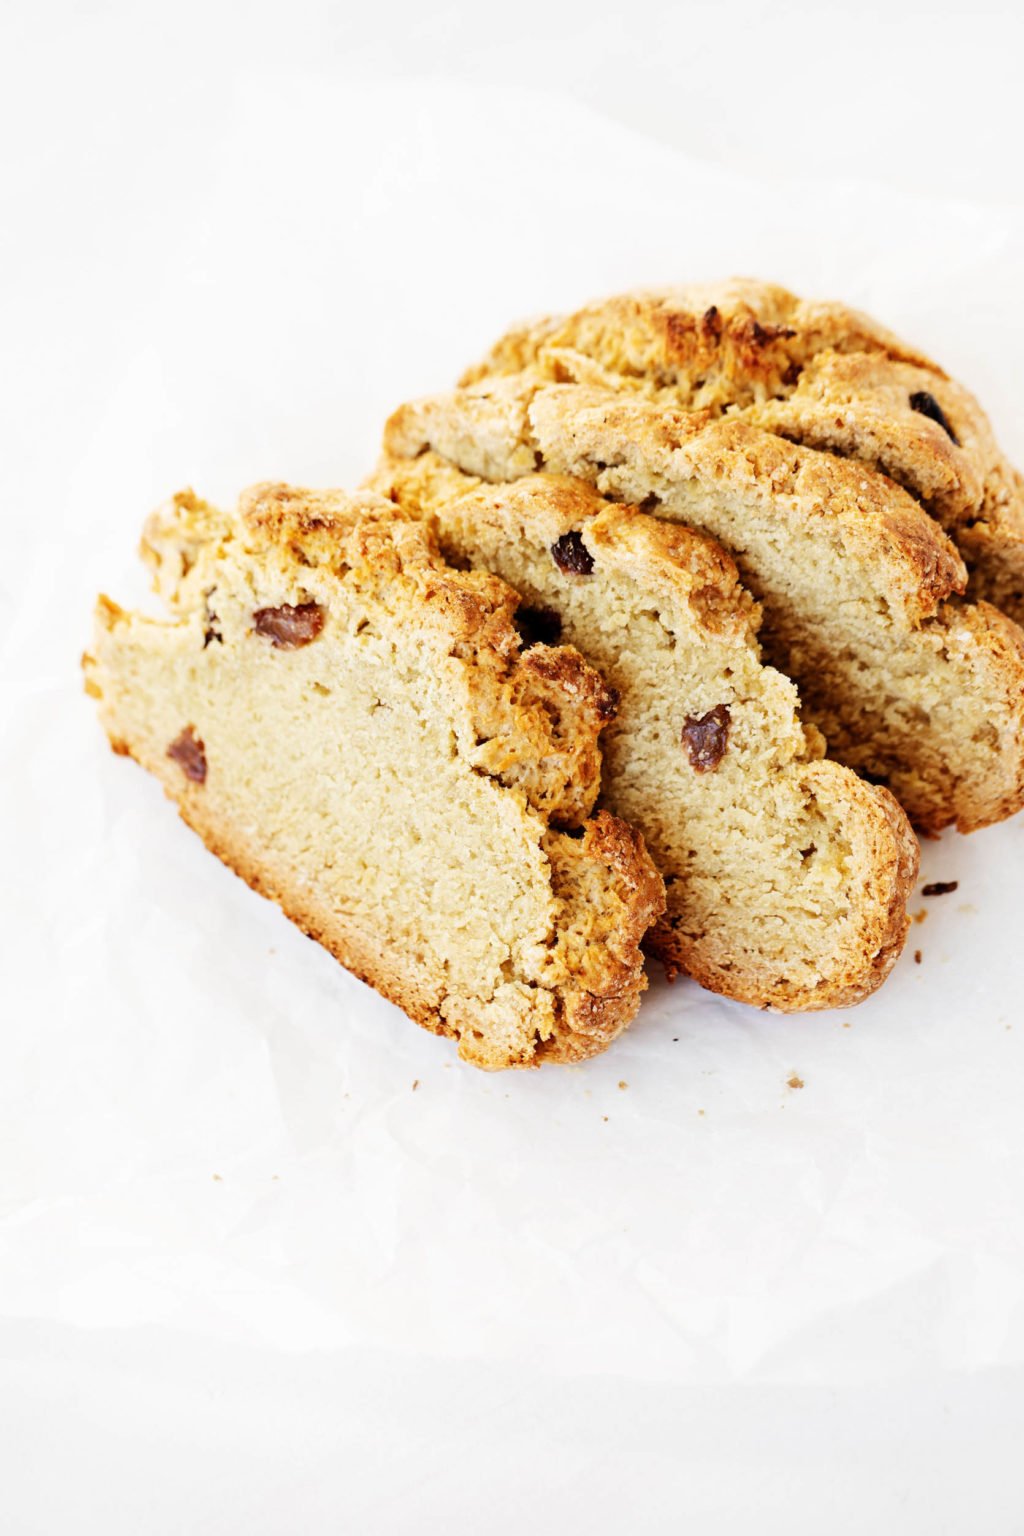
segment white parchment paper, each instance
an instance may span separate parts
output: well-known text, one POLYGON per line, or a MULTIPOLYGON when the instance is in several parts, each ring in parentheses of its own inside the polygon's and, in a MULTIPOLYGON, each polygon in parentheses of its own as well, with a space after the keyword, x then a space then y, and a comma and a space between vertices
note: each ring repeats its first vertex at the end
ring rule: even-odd
POLYGON ((404 398, 445 385, 513 319, 632 285, 749 272, 861 305, 935 355, 982 396, 1008 449, 1024 460, 1018 359, 1024 354, 1024 218, 1014 210, 921 202, 871 185, 802 180, 796 148, 778 174, 757 185, 697 163, 550 95, 446 82, 360 85, 242 72, 219 97, 139 98, 139 132, 97 103, 54 199, 34 197, 32 242, 13 252, 4 507, 4 1009, 0 1079, 0 1443, 16 1532, 230 1532, 618 1530, 1013 1531, 1024 1517, 1016 1459, 1024 1377, 1024 821, 925 846, 922 879, 959 881, 956 894, 912 905, 923 916, 889 985, 858 1010, 776 1018, 657 980, 630 1035, 585 1068, 481 1076, 353 979, 208 855, 141 771, 109 753, 76 671, 97 589, 131 602, 145 591, 132 554, 147 510, 182 484, 224 501, 259 478, 353 485, 372 464, 384 415, 404 398))

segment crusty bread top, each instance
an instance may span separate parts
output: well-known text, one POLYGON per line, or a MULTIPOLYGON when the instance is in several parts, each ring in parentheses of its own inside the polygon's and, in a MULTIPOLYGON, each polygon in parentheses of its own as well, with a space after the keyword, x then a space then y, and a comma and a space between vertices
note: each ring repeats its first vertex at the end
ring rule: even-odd
POLYGON ((400 407, 385 426, 385 449, 409 457, 429 446, 469 471, 491 480, 515 478, 538 467, 595 480, 601 490, 618 465, 642 472, 653 493, 666 489, 737 493, 765 504, 781 499, 851 556, 851 576, 866 576, 905 629, 914 628, 949 594, 963 592, 968 574, 953 544, 916 501, 888 479, 858 464, 801 447, 741 420, 667 407, 641 396, 592 385, 550 384, 533 368, 517 373, 400 407))
POLYGON ((603 371, 607 379, 645 381, 680 391, 680 403, 725 407, 783 393, 810 359, 822 351, 867 352, 934 369, 928 358, 862 313, 839 303, 803 301, 782 287, 751 279, 735 278, 726 281, 628 293, 593 303, 566 317, 550 317, 511 329, 480 363, 467 370, 460 382, 466 385, 487 376, 515 372, 546 357, 551 368, 574 368, 572 353, 603 371))
POLYGON ((551 382, 590 384, 643 395, 686 410, 728 411, 802 444, 860 460, 886 473, 919 498, 954 535, 981 525, 981 531, 964 539, 965 552, 979 565, 977 593, 1007 602, 1015 617, 1024 612, 1024 479, 1005 457, 977 400, 931 360, 858 311, 836 303, 805 301, 777 286, 746 279, 622 295, 586 306, 570 316, 512 329, 461 381, 465 385, 534 368, 551 382))

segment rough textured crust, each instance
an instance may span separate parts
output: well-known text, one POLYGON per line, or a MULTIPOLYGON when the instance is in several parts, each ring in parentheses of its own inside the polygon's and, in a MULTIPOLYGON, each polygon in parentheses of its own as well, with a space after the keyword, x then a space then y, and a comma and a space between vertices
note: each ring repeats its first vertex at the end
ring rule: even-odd
POLYGON ((523 646, 512 621, 520 599, 493 575, 453 570, 444 563, 423 524, 379 499, 265 486, 246 494, 237 517, 224 516, 186 492, 149 521, 146 555, 176 617, 171 623, 144 619, 99 599, 93 652, 84 658, 87 691, 96 699, 114 751, 131 755, 153 772, 210 849, 349 968, 431 1030, 456 1037, 462 1057, 485 1068, 579 1060, 602 1049, 632 1020, 645 986, 639 941, 664 907, 664 888, 637 834, 605 812, 588 816, 599 785, 598 734, 613 711, 613 697, 598 675, 569 647, 523 646), (256 623, 260 612, 317 607, 315 638, 279 647, 256 623), (184 721, 202 759, 194 776, 169 751, 184 721), (470 819, 464 858, 444 838, 460 834, 463 803, 470 819))
POLYGON ((481 363, 467 370, 460 382, 466 386, 490 375, 514 373, 546 356, 563 355, 567 367, 573 355, 603 370, 604 378, 650 379, 661 387, 671 386, 686 394, 685 404, 727 406, 781 393, 810 358, 823 351, 870 352, 931 368, 929 360, 864 314, 839 303, 802 301, 784 288, 753 279, 735 278, 724 281, 618 295, 589 305, 567 317, 549 317, 508 331, 481 363))
POLYGON ((386 426, 385 447, 396 456, 414 457, 430 447, 466 471, 496 483, 544 469, 580 477, 611 498, 643 505, 722 539, 735 553, 744 579, 766 606, 765 643, 770 659, 800 684, 809 718, 824 730, 834 756, 890 786, 919 828, 932 834, 953 823, 966 832, 1011 815, 1024 801, 1024 678, 1017 645, 989 607, 954 601, 966 584, 966 568, 949 538, 912 495, 866 465, 794 444, 743 419, 667 406, 640 394, 596 385, 553 384, 531 368, 401 407, 386 426))
POLYGON ((878 590, 910 626, 917 624, 948 594, 964 590, 966 571, 952 543, 914 501, 878 475, 868 475, 841 460, 807 450, 743 422, 726 419, 702 422, 684 414, 596 391, 566 387, 541 391, 530 410, 546 460, 550 451, 564 472, 602 475, 621 466, 630 470, 725 488, 761 502, 793 506, 807 520, 826 518, 846 557, 874 568, 878 590))
POLYGON ((973 594, 998 604, 1019 621, 1024 620, 1024 481, 999 448, 987 418, 974 397, 933 362, 863 314, 837 303, 805 301, 777 286, 746 278, 721 283, 621 295, 585 307, 570 316, 512 329, 462 381, 465 385, 534 367, 550 381, 588 383, 647 395, 666 405, 738 415, 802 444, 863 461, 891 476, 921 500, 955 538, 971 569, 973 594), (913 405, 924 395, 936 403, 949 427, 913 405))
POLYGON ((874 568, 879 590, 911 627, 934 610, 943 598, 966 587, 967 573, 954 545, 922 508, 888 481, 839 459, 801 448, 741 420, 717 419, 708 412, 688 412, 594 386, 548 385, 537 373, 530 372, 402 406, 391 416, 385 430, 385 449, 409 457, 430 446, 466 470, 491 480, 510 479, 543 467, 554 473, 576 475, 614 494, 627 476, 655 481, 725 489, 768 502, 791 500, 806 520, 828 521, 845 554, 874 568))
POLYGON ((634 1017, 647 981, 636 962, 640 944, 665 909, 664 885, 648 854, 641 833, 620 818, 600 809, 585 827, 581 841, 550 833, 545 844, 556 891, 563 892, 576 908, 577 925, 588 933, 587 952, 578 945, 568 956, 575 984, 565 989, 558 1031, 541 1050, 546 1059, 568 1062, 582 1060, 605 1049, 634 1017), (621 895, 617 906, 601 900, 602 893, 596 886, 596 871, 609 871, 621 895))
POLYGON ((435 524, 442 547, 452 560, 497 570, 542 611, 558 616, 564 637, 586 651, 620 692, 620 710, 605 736, 604 804, 639 826, 668 884, 668 911, 647 942, 671 975, 684 971, 712 990, 757 1006, 788 1010, 851 1006, 879 986, 901 950, 907 929, 906 905, 917 873, 918 845, 894 796, 833 762, 822 762, 819 734, 800 727, 793 685, 759 660, 756 636, 760 609, 740 583, 734 561, 711 538, 602 498, 579 480, 539 474, 496 486, 471 477, 431 451, 412 458, 385 456, 370 482, 377 491, 435 524), (731 709, 729 745, 717 772, 700 775, 685 766, 679 725, 717 699, 731 709), (552 550, 568 533, 579 539, 594 564, 588 575, 560 570, 552 550))

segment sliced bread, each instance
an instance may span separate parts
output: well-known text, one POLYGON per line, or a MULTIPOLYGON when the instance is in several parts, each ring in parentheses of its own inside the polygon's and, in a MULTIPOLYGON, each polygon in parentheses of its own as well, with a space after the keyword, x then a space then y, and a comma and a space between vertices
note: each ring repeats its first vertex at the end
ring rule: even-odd
POLYGON ((577 1060, 602 1050, 633 1018, 645 983, 639 941, 663 908, 663 887, 638 833, 606 812, 590 817, 600 780, 599 732, 614 711, 614 695, 575 650, 523 644, 512 620, 520 598, 497 577, 449 569, 422 523, 376 497, 306 493, 271 484, 246 493, 236 516, 219 513, 187 492, 149 522, 144 547, 173 616, 164 622, 129 613, 101 597, 85 677, 113 746, 152 771, 209 848, 347 966, 430 1030, 457 1038, 462 1057, 485 1069, 577 1060))
POLYGON ((714 537, 734 554, 743 580, 763 604, 765 655, 799 685, 806 718, 824 731, 832 755, 895 793, 920 829, 933 834, 952 822, 965 832, 1012 815, 1024 802, 1024 634, 994 606, 960 600, 967 574, 954 544, 915 498, 870 466, 793 443, 755 424, 715 410, 680 410, 636 390, 612 389, 601 383, 551 383, 544 371, 531 366, 400 408, 386 427, 385 448, 395 457, 413 457, 431 448, 467 472, 498 483, 542 470, 579 477, 611 499, 625 501, 714 537))
POLYGON ((481 364, 466 372, 464 384, 534 366, 552 382, 590 383, 643 394, 664 404, 740 417, 802 444, 862 461, 888 474, 921 501, 955 539, 971 573, 970 594, 996 603, 1018 621, 1024 621, 1024 477, 1007 461, 977 400, 932 361, 863 314, 838 303, 805 301, 777 285, 735 278, 727 282, 625 294, 587 306, 572 315, 513 329, 481 364))
POLYGON ((578 480, 538 474, 500 485, 473 479, 430 451, 413 458, 385 457, 371 481, 373 488, 434 524, 442 549, 455 564, 496 571, 526 600, 518 620, 527 632, 568 641, 597 665, 619 695, 618 712, 605 729, 602 803, 640 829, 666 882, 668 909, 648 942, 671 973, 683 970, 714 991, 763 1007, 792 1010, 847 1006, 866 996, 887 976, 907 933, 906 904, 916 876, 918 852, 909 824, 893 796, 823 757, 820 733, 801 727, 795 685, 761 661, 756 637, 759 607, 740 584, 734 562, 713 540, 627 506, 611 504, 578 480))

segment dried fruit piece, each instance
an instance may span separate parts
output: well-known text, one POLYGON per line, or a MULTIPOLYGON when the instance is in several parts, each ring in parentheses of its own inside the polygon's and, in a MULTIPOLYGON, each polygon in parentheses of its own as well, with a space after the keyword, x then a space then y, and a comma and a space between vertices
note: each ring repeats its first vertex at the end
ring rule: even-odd
POLYGON ((204 743, 196 734, 193 726, 189 723, 167 749, 167 756, 178 763, 189 780, 201 784, 205 782, 207 775, 207 763, 204 743))
POLYGON ((560 616, 551 608, 522 605, 517 610, 514 617, 516 626, 526 646, 539 643, 551 645, 556 644, 560 638, 562 625, 560 616))
POLYGON ((600 719, 606 722, 612 721, 617 718, 621 697, 618 689, 607 684, 602 695, 597 701, 597 712, 600 719))
POLYGON ((551 547, 551 553, 560 570, 574 574, 587 575, 592 573, 594 566, 594 559, 584 543, 580 531, 571 531, 559 537, 551 547))
POLYGON ((910 405, 913 410, 925 416, 939 424, 955 444, 959 447, 959 440, 952 428, 944 412, 935 397, 929 391, 917 391, 910 395, 910 405))
POLYGON ((729 707, 721 703, 701 717, 687 717, 682 730, 682 740, 687 750, 691 765, 695 771, 702 773, 716 769, 726 752, 731 718, 729 707))
POLYGON ((957 891, 959 882, 955 880, 944 882, 933 882, 923 886, 921 894, 925 897, 937 896, 951 893, 957 891))
POLYGON ((314 601, 296 606, 287 604, 256 610, 253 616, 254 629, 257 633, 269 637, 276 648, 288 650, 303 647, 317 638, 322 631, 325 619, 325 610, 314 601))

